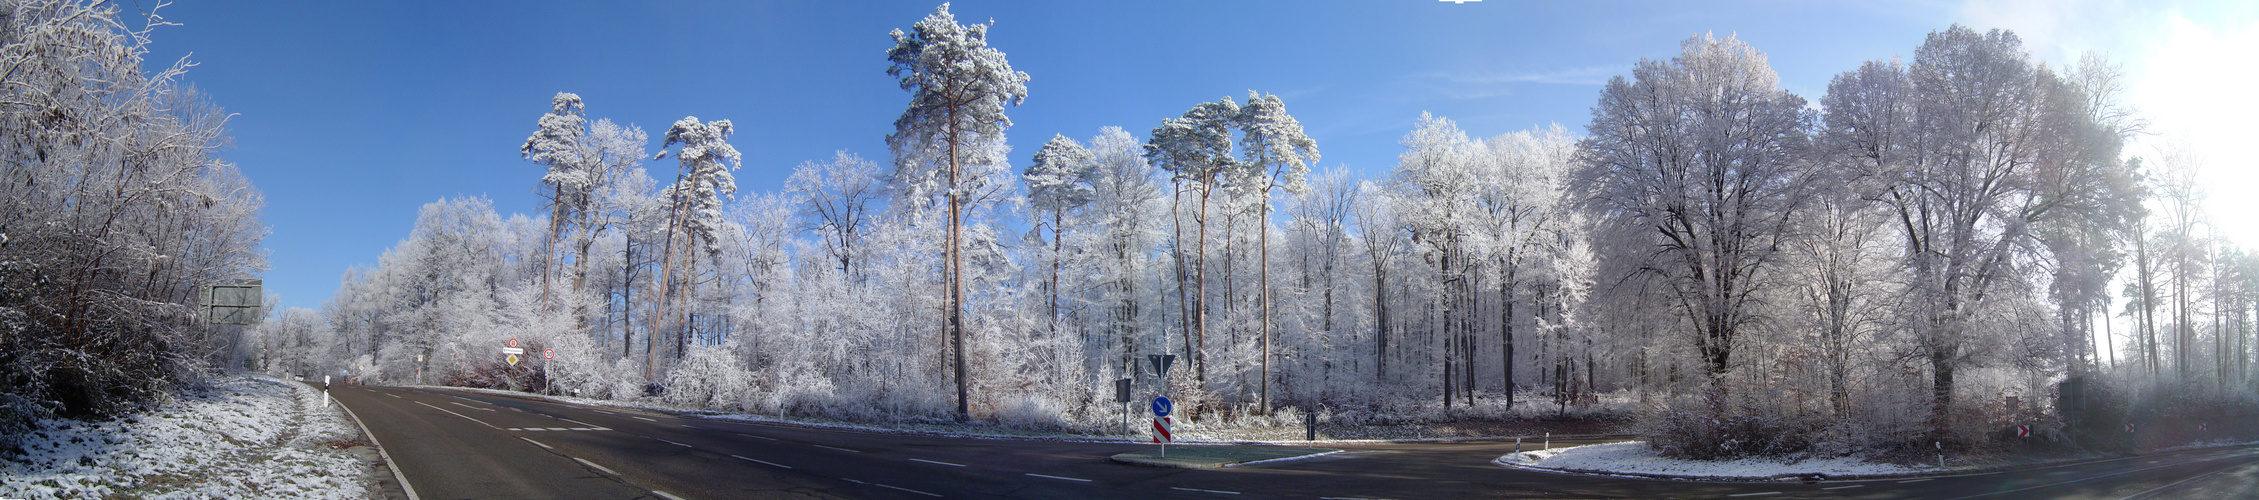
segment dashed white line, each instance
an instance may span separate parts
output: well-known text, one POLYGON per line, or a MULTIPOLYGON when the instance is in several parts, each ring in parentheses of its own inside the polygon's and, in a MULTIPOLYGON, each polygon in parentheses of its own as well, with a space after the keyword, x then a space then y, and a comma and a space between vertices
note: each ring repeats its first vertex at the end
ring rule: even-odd
POLYGON ((1029 476, 1054 479, 1063 480, 1082 482, 1091 482, 1090 479, 1075 478, 1032 473, 1026 473, 1025 475, 1029 476))
POLYGON ((737 455, 730 455, 734 458, 785 469, 791 469, 791 467, 779 464, 756 459, 746 457, 737 455))
POLYGON ((860 453, 862 451, 843 448, 834 447, 822 445, 812 445, 812 446, 829 449, 846 452, 856 453, 860 453))
POLYGON ((1234 495, 1239 495, 1240 492, 1191 488, 1179 487, 1171 487, 1171 489, 1186 491, 1190 491, 1210 493, 1234 495))
POLYGON ((1840 486, 1834 487, 1820 488, 1823 490, 1839 490, 1844 489, 1859 488, 1865 485, 1848 485, 1846 486, 1840 486))
POLYGON ((656 490, 652 490, 652 493, 658 496, 671 500, 686 500, 682 498, 664 491, 656 490))
POLYGON ((1925 482, 1934 480, 1930 478, 1924 478, 1922 479, 1915 479, 1909 480, 1897 481, 1898 484, 1903 484, 1925 482))
POLYGON ((1775 491, 1773 492, 1769 492, 1749 493, 1729 495, 1727 497, 1748 497, 1763 496, 1778 495, 1782 492, 1775 491))
POLYGON ((682 447, 691 448, 695 448, 691 445, 673 441, 662 439, 653 438, 660 441, 682 447))
POLYGON ((842 480, 850 482, 857 484, 870 484, 865 482, 858 480, 850 478, 844 478, 843 476, 842 480))
POLYGON ((537 441, 532 440, 528 438, 521 437, 519 438, 523 440, 541 447, 545 449, 549 449, 553 450, 554 448, 549 445, 544 444, 537 441))
POLYGON ((633 418, 650 422, 656 423, 657 421, 652 419, 638 416, 630 416, 633 418))
POLYGON ((618 476, 618 473, 610 469, 586 460, 580 458, 574 457, 575 461, 613 476, 618 476))
POLYGON ((777 441, 777 439, 763 436, 741 433, 733 433, 740 436, 760 439, 765 440, 773 441, 777 441))
POLYGON ((924 495, 932 497, 941 497, 941 495, 912 489, 888 485, 872 483, 875 486, 924 495))
POLYGON ((700 428, 687 424, 683 424, 680 426, 687 429, 700 430, 700 428))
POLYGON ((965 467, 965 465, 929 460, 914 458, 908 460, 934 464, 955 467, 965 467))

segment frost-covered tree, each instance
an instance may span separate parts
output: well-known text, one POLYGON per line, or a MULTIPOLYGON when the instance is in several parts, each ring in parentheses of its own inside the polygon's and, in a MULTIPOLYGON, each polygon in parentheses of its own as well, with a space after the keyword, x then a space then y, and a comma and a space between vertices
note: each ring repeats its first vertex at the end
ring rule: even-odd
POLYGON ((1731 369, 1735 338, 1764 319, 1760 294, 1775 271, 1778 249, 1807 188, 1801 168, 1811 114, 1802 98, 1782 90, 1764 55, 1737 39, 1699 35, 1682 42, 1680 55, 1668 61, 1644 60, 1634 68, 1631 80, 1616 76, 1605 87, 1580 152, 1584 167, 1577 177, 1590 192, 1595 219, 1636 226, 1650 236, 1636 245, 1616 249, 1615 257, 1640 261, 1636 273, 1662 283, 1686 321, 1706 374, 1723 390, 1721 378, 1731 369))
POLYGON ((1051 233, 1050 276, 1046 287, 1048 324, 1052 334, 1058 334, 1061 255, 1064 249, 1065 229, 1067 214, 1090 202, 1094 192, 1089 182, 1097 165, 1090 151, 1074 140, 1061 135, 1056 135, 1034 154, 1033 163, 1023 173, 1022 178, 1027 187, 1029 202, 1040 225, 1049 226, 1051 233), (1050 220, 1042 220, 1046 214, 1050 220))
POLYGON ((1260 331, 1262 359, 1259 411, 1267 414, 1271 410, 1270 373, 1272 334, 1271 290, 1269 275, 1270 196, 1273 190, 1282 190, 1290 194, 1298 194, 1308 190, 1306 178, 1310 169, 1320 158, 1315 142, 1305 134, 1299 122, 1285 111, 1283 101, 1277 96, 1250 91, 1247 104, 1241 107, 1235 121, 1242 133, 1240 141, 1241 167, 1259 178, 1247 183, 1258 191, 1257 227, 1260 257, 1258 262, 1259 288, 1261 306, 1260 331))
POLYGON ((1914 337, 1930 366, 1933 432, 1946 430, 1958 370, 1974 361, 1971 345, 1995 344, 1999 334, 1979 328, 1989 299, 2033 286, 2025 277, 2039 233, 2067 212, 2098 211, 2126 194, 2095 188, 2114 184, 2095 180, 2121 167, 2112 141, 2094 141, 2100 128, 2086 96, 2029 58, 2015 34, 1997 30, 1985 34, 1959 25, 1930 34, 1909 66, 1874 61, 1830 84, 1828 103, 1830 136, 1853 137, 1850 165, 1880 182, 1868 196, 1886 205, 1902 238, 1914 337))
MULTIPOLYGON (((680 296, 685 304, 691 300, 692 282, 696 276, 696 249, 702 249, 710 256, 720 251, 717 235, 724 223, 722 204, 738 190, 732 172, 740 166, 741 154, 727 142, 733 130, 731 122, 725 119, 702 123, 695 117, 685 117, 674 124, 667 133, 661 148, 680 147, 670 151, 662 151, 658 157, 663 158, 671 152, 679 161, 677 181, 663 190, 661 196, 669 201, 667 230, 662 247, 658 316, 653 335, 674 320, 675 353, 683 353, 687 343, 687 332, 680 331, 687 319, 677 320, 672 317, 671 300, 680 296), (675 262, 681 262, 686 268, 679 279, 674 269, 675 262)), ((646 356, 646 378, 653 378, 652 367, 657 364, 655 357, 646 356)))
MULTIPOLYGON (((1181 205, 1186 195, 1186 185, 1191 184, 1197 193, 1199 205, 1192 213, 1198 229, 1188 257, 1181 215, 1172 216, 1177 285, 1188 365, 1197 380, 1206 381, 1207 323, 1206 270, 1209 218, 1208 209, 1219 185, 1228 180, 1225 176, 1237 163, 1232 157, 1231 123, 1239 113, 1237 106, 1228 96, 1222 100, 1196 105, 1181 117, 1164 120, 1162 125, 1153 129, 1145 147, 1146 159, 1172 176, 1175 204, 1181 205), (1188 299, 1186 287, 1188 280, 1192 288, 1188 299)), ((1183 214, 1186 210, 1172 206, 1172 213, 1183 214)))
POLYGON ((836 262, 837 269, 850 279, 860 280, 854 265, 865 250, 861 246, 865 230, 878 210, 885 194, 884 184, 876 164, 846 151, 838 151, 831 162, 819 164, 812 161, 801 164, 786 181, 785 190, 802 200, 801 215, 808 221, 806 228, 818 233, 826 250, 836 262))
POLYGON ((0 436, 0 446, 26 428, 24 418, 55 412, 70 416, 118 415, 157 401, 176 388, 194 385, 207 370, 244 368, 237 357, 246 328, 208 323, 201 315, 198 298, 205 287, 227 280, 253 278, 266 267, 259 246, 268 229, 258 219, 264 196, 219 154, 229 140, 225 130, 228 114, 180 80, 191 63, 184 59, 150 69, 143 66, 154 28, 168 24, 151 11, 121 19, 119 5, 77 0, 0 1, 0 112, 0 214, 0 436))
POLYGON ((965 218, 978 188, 973 169, 993 170, 1006 164, 1003 132, 1012 125, 1003 111, 1024 101, 1028 74, 1012 70, 1003 53, 987 44, 988 24, 958 25, 946 2, 906 33, 898 29, 890 33, 896 45, 888 51, 888 75, 896 77, 900 87, 911 93, 910 102, 887 140, 895 158, 897 181, 906 186, 907 199, 923 204, 928 196, 940 195, 946 207, 944 252, 945 324, 953 353, 959 418, 969 417, 964 345, 964 290, 966 278, 965 218))

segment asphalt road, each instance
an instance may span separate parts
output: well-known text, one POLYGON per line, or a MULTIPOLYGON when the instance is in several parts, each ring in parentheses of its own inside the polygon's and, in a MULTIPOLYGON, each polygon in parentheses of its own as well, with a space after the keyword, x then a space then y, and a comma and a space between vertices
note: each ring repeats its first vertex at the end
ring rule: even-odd
MULTIPOLYGON (((1106 456, 1151 447, 1147 444, 1064 442, 885 434, 715 420, 463 391, 342 386, 330 391, 368 426, 419 499, 498 498, 1026 498, 1030 499, 1173 498, 1743 498, 1747 497, 1921 499, 2002 498, 2250 498, 2259 494, 2259 446, 2164 453, 1998 473, 1896 480, 1807 482, 1696 482, 1560 474, 1504 468, 1489 462, 1513 450, 1513 442, 1328 445, 1346 452, 1319 457, 1214 470, 1157 469, 1111 463, 1106 456)), ((1586 443, 1556 439, 1556 447, 1586 443)))

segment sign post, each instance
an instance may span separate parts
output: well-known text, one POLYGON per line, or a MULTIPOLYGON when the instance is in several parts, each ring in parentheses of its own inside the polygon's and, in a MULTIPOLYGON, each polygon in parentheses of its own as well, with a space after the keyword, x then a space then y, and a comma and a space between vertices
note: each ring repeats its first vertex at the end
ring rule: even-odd
POLYGON ((1115 402, 1123 405, 1121 424, 1121 429, 1126 436, 1128 433, 1127 428, 1129 424, 1130 405, 1128 404, 1132 401, 1130 387, 1131 389, 1132 379, 1126 378, 1115 380, 1115 402))
POLYGON ((542 370, 544 391, 551 387, 549 369, 550 365, 550 361, 554 359, 555 354, 553 348, 544 348, 543 353, 544 360, 542 370))
POLYGON ((1173 440, 1171 429, 1173 423, 1169 417, 1173 409, 1171 401, 1164 396, 1154 398, 1151 404, 1151 408, 1155 416, 1153 427, 1155 431, 1154 442, 1160 445, 1160 456, 1166 458, 1166 443, 1173 440))

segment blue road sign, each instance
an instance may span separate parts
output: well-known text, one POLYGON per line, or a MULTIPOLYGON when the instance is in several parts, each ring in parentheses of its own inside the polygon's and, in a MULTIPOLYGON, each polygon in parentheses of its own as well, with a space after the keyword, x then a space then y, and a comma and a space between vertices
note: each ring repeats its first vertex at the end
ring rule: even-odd
POLYGON ((1170 415, 1172 408, 1171 401, 1165 397, 1156 397, 1151 404, 1151 408, 1156 417, 1166 417, 1170 415))

